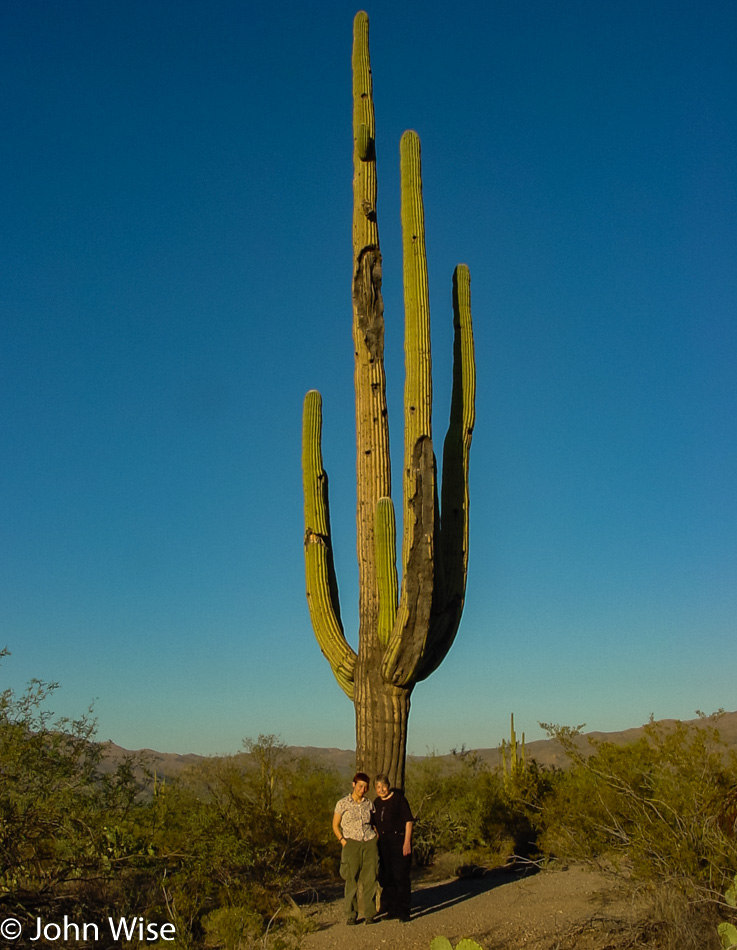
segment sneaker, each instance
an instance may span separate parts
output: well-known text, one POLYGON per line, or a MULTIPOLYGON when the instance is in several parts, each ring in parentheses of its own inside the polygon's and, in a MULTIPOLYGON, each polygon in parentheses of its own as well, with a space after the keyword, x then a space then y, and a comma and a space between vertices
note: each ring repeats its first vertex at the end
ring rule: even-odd
POLYGON ((368 917, 364 920, 366 925, 370 925, 377 924, 378 922, 375 917, 368 917))

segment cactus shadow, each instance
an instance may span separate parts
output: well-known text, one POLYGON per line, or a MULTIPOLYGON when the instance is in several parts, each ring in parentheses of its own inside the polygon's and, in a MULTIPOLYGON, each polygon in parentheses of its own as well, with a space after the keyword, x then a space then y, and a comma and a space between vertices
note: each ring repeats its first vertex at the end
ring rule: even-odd
POLYGON ((512 869, 505 867, 489 869, 476 869, 479 873, 467 877, 463 875, 453 880, 415 890, 412 895, 412 915, 413 919, 430 915, 449 908, 502 885, 538 873, 539 868, 533 864, 512 869))

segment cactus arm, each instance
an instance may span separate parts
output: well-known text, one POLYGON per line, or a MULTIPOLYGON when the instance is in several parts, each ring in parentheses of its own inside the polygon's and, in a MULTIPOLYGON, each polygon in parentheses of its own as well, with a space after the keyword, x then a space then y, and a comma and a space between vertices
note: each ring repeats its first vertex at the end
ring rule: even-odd
POLYGON ((396 562, 396 525, 394 507, 391 498, 382 498, 377 502, 375 524, 375 535, 377 580, 379 595, 378 640, 383 648, 387 645, 396 620, 398 596, 398 584, 396 562))
POLYGON ((420 140, 415 132, 409 130, 401 137, 400 152, 401 205, 405 315, 405 382, 404 403, 405 429, 403 490, 404 524, 402 554, 403 569, 401 593, 396 622, 383 660, 382 675, 395 686, 406 686, 414 681, 417 667, 423 654, 430 621, 434 575, 434 546, 436 494, 435 461, 432 445, 431 416, 432 397, 429 302, 421 173, 420 140))
POLYGON ((305 524, 305 552, 306 590, 312 625, 320 648, 328 661, 339 684, 349 697, 353 699, 353 675, 356 657, 345 637, 341 620, 330 530, 327 474, 323 468, 321 447, 322 409, 320 392, 313 390, 306 394, 304 405, 302 456, 305 524))
POLYGON ((470 274, 467 265, 457 265, 453 277, 454 348, 453 382, 449 428, 444 442, 439 551, 443 584, 436 592, 430 632, 424 656, 417 674, 417 681, 424 680, 441 664, 455 639, 464 605, 468 562, 469 514, 469 457, 475 418, 475 363, 470 300, 470 274))

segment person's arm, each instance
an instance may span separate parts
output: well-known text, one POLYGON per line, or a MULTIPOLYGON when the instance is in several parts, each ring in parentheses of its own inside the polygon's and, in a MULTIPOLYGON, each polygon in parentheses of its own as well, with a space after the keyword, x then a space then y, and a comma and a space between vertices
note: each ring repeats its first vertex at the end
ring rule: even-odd
POLYGON ((343 836, 341 826, 342 814, 336 811, 334 814, 332 824, 332 829, 337 838, 339 839, 341 846, 345 847, 346 840, 343 836))
POLYGON ((414 818, 410 807, 406 797, 402 794, 401 807, 405 821, 405 831, 403 845, 403 855, 406 856, 411 853, 411 846, 414 818))
POLYGON ((406 856, 411 853, 411 842, 413 826, 413 822, 408 820, 405 824, 405 832, 403 846, 403 855, 406 856))

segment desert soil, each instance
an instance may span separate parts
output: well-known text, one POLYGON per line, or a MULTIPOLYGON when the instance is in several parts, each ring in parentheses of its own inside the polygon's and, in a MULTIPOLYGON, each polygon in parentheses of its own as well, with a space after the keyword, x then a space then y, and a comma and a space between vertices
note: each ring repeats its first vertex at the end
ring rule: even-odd
POLYGON ((428 950, 433 937, 444 934, 454 946, 463 937, 472 937, 486 950, 522 950, 533 947, 537 950, 595 950, 610 945, 607 933, 623 929, 632 912, 629 903, 602 874, 582 867, 513 874, 496 871, 479 878, 463 879, 453 878, 415 886, 413 890, 413 916, 409 924, 385 919, 372 926, 362 925, 349 927, 344 923, 341 899, 313 904, 307 912, 317 930, 303 937, 302 950, 428 950))

